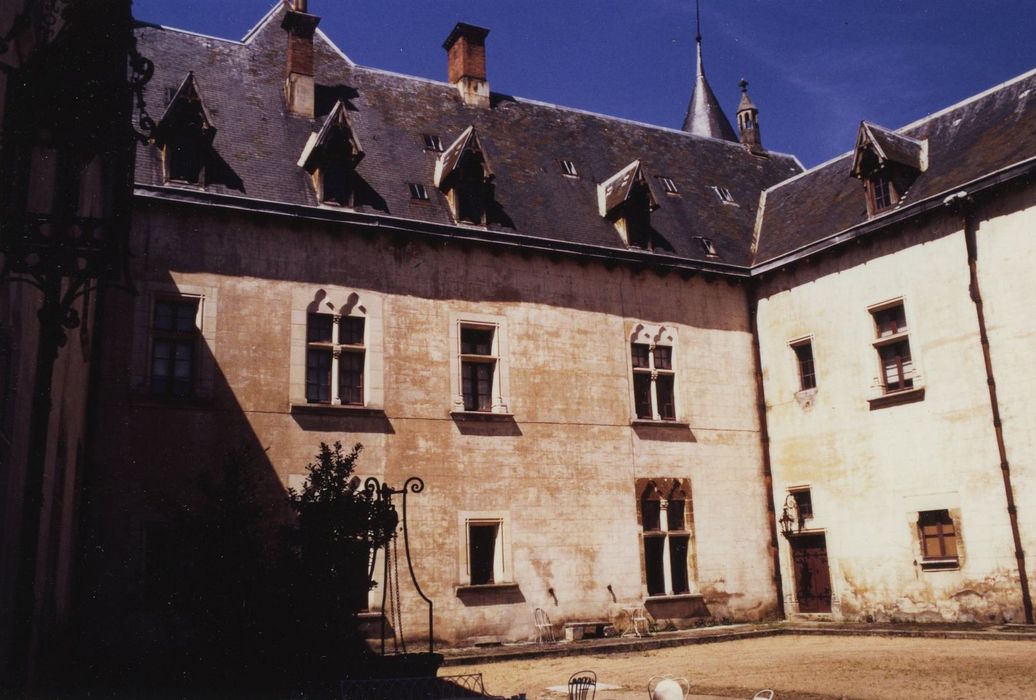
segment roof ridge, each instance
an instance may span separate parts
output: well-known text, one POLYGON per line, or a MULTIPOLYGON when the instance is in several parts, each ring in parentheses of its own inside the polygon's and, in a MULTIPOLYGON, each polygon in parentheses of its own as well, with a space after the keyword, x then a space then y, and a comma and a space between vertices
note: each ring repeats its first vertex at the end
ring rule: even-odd
MULTIPOLYGON (((860 120, 865 124, 877 126, 897 136, 920 142, 921 140, 903 132, 917 128, 926 123, 951 113, 964 107, 994 94, 1028 78, 1036 77, 1036 67, 1015 77, 997 84, 983 91, 896 129, 888 129, 867 120, 860 120)), ((855 149, 850 149, 785 180, 765 189, 766 192, 774 191, 801 178, 821 169, 829 166, 853 154, 855 149)))
POLYGON ((270 8, 252 28, 247 31, 239 43, 246 44, 251 43, 255 36, 272 18, 283 5, 283 0, 276 0, 275 4, 270 8))

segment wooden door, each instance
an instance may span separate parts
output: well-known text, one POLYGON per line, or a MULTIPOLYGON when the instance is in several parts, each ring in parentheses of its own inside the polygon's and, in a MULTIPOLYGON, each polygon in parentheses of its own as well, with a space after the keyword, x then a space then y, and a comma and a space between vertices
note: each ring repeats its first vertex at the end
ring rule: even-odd
POLYGON ((815 535, 799 535, 790 539, 792 549, 796 596, 799 606, 799 612, 827 613, 831 611, 831 589, 825 537, 822 533, 815 535))

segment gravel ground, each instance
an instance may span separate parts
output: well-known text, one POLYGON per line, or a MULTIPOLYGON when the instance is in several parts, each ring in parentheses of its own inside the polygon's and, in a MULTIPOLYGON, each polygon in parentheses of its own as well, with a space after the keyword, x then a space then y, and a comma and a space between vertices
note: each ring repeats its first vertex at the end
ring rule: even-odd
POLYGON ((620 686, 621 690, 598 691, 597 700, 646 697, 646 683, 652 675, 664 673, 688 677, 693 693, 749 698, 760 688, 774 688, 777 700, 817 700, 828 698, 891 700, 943 700, 947 698, 987 698, 1028 700, 1036 697, 1036 641, 1017 641, 883 638, 879 637, 785 636, 732 641, 626 654, 593 655, 499 662, 472 667, 452 666, 442 671, 447 674, 482 672, 488 692, 507 696, 525 691, 529 700, 557 700, 561 696, 545 689, 565 683, 573 672, 588 668, 597 672, 599 682, 620 686))

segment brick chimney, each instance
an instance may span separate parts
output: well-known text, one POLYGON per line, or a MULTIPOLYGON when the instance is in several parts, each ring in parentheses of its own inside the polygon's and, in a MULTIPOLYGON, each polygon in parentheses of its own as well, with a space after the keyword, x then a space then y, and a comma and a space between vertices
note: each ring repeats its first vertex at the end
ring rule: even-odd
POLYGON ((313 118, 315 113, 314 58, 313 36, 320 18, 307 13, 307 0, 284 0, 288 9, 282 22, 282 28, 286 30, 288 39, 287 54, 287 75, 285 85, 285 93, 286 105, 289 111, 298 115, 313 118))
POLYGON ((490 94, 486 71, 485 39, 489 32, 487 29, 459 22, 442 45, 448 51, 448 81, 456 87, 466 104, 485 108, 490 107, 490 94))

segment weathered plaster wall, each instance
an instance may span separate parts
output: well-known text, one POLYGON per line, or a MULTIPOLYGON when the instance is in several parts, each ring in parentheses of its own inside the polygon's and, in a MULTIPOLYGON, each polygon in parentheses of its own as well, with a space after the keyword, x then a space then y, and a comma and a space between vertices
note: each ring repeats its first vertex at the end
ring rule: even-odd
MULTIPOLYGON (((215 217, 209 212, 153 207, 134 214, 139 298, 115 300, 104 320, 108 340, 103 372, 103 429, 110 437, 100 481, 120 485, 105 495, 105 507, 127 515, 126 527, 101 523, 113 547, 105 564, 132 580, 140 524, 174 503, 191 475, 234 439, 265 449, 264 472, 256 475, 273 498, 301 474, 321 441, 363 442, 362 471, 398 486, 411 474, 423 477, 427 490, 411 498, 411 536, 417 576, 435 604, 436 636, 451 643, 487 633, 517 640, 533 636, 532 609, 543 606, 554 620, 614 617, 623 603, 642 602, 646 590, 641 571, 634 481, 641 476, 690 479, 695 526, 692 587, 715 617, 753 619, 772 614, 776 606, 770 559, 746 299, 740 285, 631 270, 418 241, 324 226, 265 222, 251 217, 215 217), (293 301, 323 290, 377 299, 382 319, 384 416, 290 412, 293 301), (150 399, 131 379, 147 375, 138 340, 150 290, 170 286, 206 295, 205 349, 213 357, 212 398, 173 406, 150 399), (450 325, 473 313, 505 319, 511 420, 463 421, 451 418, 450 325), (627 337, 635 321, 662 324, 674 329, 678 426, 634 427, 627 337), (517 589, 459 591, 459 512, 504 511, 512 553, 506 565, 517 589)), ((408 635, 424 635, 426 611, 412 603, 404 621, 408 635)))
MULTIPOLYGON (((892 235, 851 246, 763 279, 759 307, 759 327, 776 502, 779 510, 790 488, 810 487, 815 515, 805 528, 826 532, 835 614, 850 619, 979 620, 1021 619, 1021 604, 974 305, 969 298, 967 256, 959 220, 947 212, 892 235), (874 325, 867 307, 900 297, 904 302, 912 354, 924 400, 873 409, 867 400, 881 395, 874 325), (918 511, 948 509, 958 528, 960 568, 940 571, 922 570, 917 524, 918 511), (796 357, 788 341, 812 335, 818 385, 813 397, 800 393, 796 357)), ((787 541, 780 544, 786 596, 793 599, 796 590, 787 541)), ((996 225, 1015 232, 1031 214, 1001 219, 996 225)), ((1017 313, 1002 322, 1017 327, 1017 313)), ((1004 283, 1013 288, 1020 276, 1004 283)))

